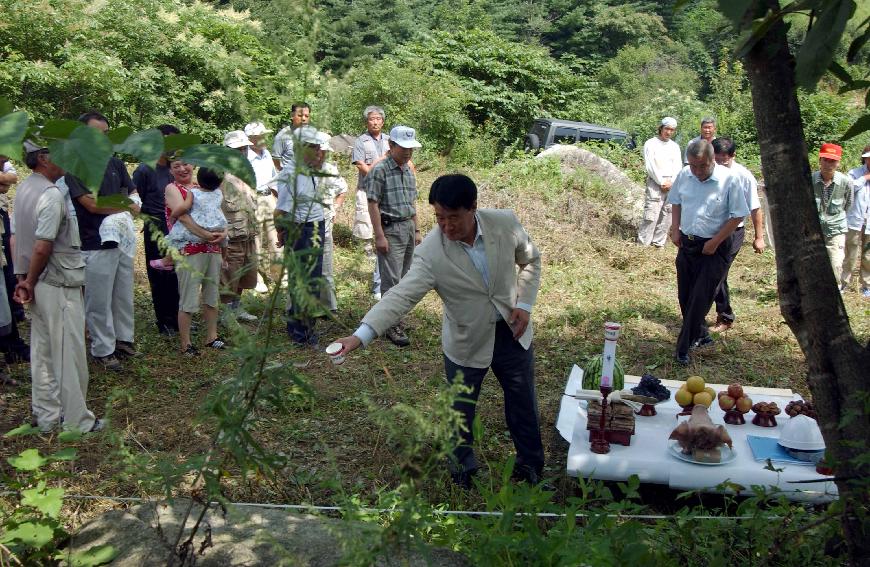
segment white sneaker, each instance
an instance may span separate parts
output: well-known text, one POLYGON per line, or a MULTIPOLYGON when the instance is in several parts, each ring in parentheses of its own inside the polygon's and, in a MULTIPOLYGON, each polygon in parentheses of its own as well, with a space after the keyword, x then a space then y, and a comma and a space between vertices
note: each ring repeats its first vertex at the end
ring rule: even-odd
POLYGON ((234 310, 235 315, 238 320, 249 322, 257 321, 258 317, 248 312, 241 307, 234 310))
POLYGON ((263 281, 259 280, 256 285, 255 290, 258 294, 259 293, 263 294, 268 293, 269 289, 267 285, 263 281))
POLYGON ((375 292, 372 296, 374 300, 378 301, 381 300, 382 296, 383 295, 379 292, 375 292))

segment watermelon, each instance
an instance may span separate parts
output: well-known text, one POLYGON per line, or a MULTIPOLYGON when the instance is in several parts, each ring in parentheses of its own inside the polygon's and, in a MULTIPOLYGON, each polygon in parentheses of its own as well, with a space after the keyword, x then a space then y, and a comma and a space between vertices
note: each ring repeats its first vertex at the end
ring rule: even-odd
MULTIPOLYGON (((584 370, 582 382, 582 388, 589 390, 598 390, 600 387, 600 379, 603 366, 603 354, 598 354, 590 359, 584 370)), ((614 361, 613 384, 613 389, 618 391, 624 388, 624 371, 617 357, 614 361)))

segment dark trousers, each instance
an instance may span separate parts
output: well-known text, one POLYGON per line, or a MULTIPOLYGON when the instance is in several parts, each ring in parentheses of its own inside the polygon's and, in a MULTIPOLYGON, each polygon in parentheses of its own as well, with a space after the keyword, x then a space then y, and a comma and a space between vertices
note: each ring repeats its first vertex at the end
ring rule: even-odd
POLYGON ((144 230, 144 247, 146 259, 146 270, 152 297, 152 301, 158 330, 162 332, 179 330, 177 321, 179 300, 178 281, 175 271, 155 270, 148 265, 149 260, 161 258, 165 255, 159 251, 157 240, 154 236, 153 232, 157 227, 165 236, 168 232, 164 216, 152 216, 153 222, 146 222, 144 230))
MULTIPOLYGON (((497 323, 493 358, 491 367, 504 392, 505 419, 517 453, 516 467, 530 467, 540 474, 544 463, 544 452, 541 439, 534 380, 533 348, 526 350, 515 340, 509 326, 502 320, 497 323)), ((445 356, 445 370, 448 383, 452 384, 457 379, 461 379, 462 383, 472 388, 472 392, 453 404, 453 409, 461 413, 467 430, 462 432, 460 445, 454 450, 454 472, 471 471, 479 467, 473 451, 473 424, 482 382, 490 368, 474 368, 457 365, 445 356), (462 373, 461 378, 457 378, 458 371, 462 373)))
POLYGON ((677 274, 678 297, 683 320, 682 327, 678 338, 676 351, 678 355, 687 355, 690 347, 696 340, 708 334, 705 318, 714 301, 716 290, 727 271, 729 246, 727 240, 721 244, 712 255, 704 255, 702 251, 704 244, 710 239, 687 236, 682 234, 680 247, 675 261, 677 274))
POLYGON ((14 300, 13 296, 17 281, 14 271, 10 245, 11 231, 10 217, 6 209, 0 209, 0 218, 3 224, 4 232, 2 238, 2 244, 6 264, 3 268, 4 285, 6 286, 8 304, 12 315, 11 324, 2 330, 3 334, 0 338, 0 351, 7 353, 12 353, 25 351, 29 352, 29 348, 20 337, 17 327, 17 322, 24 319, 24 313, 23 306, 14 300))
POLYGON ((725 275, 717 288, 715 297, 716 311, 719 319, 731 322, 736 318, 730 303, 730 297, 727 279, 728 273, 733 262, 740 250, 743 244, 745 236, 745 227, 738 227, 728 240, 728 261, 725 275))
MULTIPOLYGON (((303 264, 311 267, 307 292, 309 297, 305 299, 296 296, 288 312, 287 332, 291 339, 298 344, 312 343, 316 337, 313 332, 315 319, 311 309, 314 304, 320 305, 320 297, 323 262, 322 247, 325 237, 325 223, 322 221, 300 224, 301 231, 292 248, 294 253, 312 249, 315 231, 317 231, 319 241, 318 248, 311 251, 315 258, 304 257, 303 264)), ((292 292, 288 288, 288 293, 292 292)))

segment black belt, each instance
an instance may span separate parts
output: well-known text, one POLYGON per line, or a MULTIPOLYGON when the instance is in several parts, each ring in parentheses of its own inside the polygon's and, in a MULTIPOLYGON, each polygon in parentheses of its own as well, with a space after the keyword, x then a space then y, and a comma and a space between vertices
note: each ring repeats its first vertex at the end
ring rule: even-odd
POLYGON ((271 195, 271 190, 261 191, 258 190, 257 193, 258 195, 263 196, 267 196, 271 195))
POLYGON ((404 218, 398 219, 400 218, 388 217, 381 214, 381 222, 382 226, 388 226, 411 220, 411 217, 404 218))
POLYGON ((711 239, 712 238, 707 238, 693 235, 689 235, 684 233, 681 233, 683 237, 690 241, 696 242, 705 242, 711 239))

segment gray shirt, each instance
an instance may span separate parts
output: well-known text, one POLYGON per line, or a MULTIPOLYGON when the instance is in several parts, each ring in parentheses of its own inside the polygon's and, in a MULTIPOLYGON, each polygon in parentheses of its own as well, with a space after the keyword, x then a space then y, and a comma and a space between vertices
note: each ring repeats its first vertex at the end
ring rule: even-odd
POLYGON ((292 125, 289 125, 279 131, 274 138, 272 153, 273 157, 280 160, 282 169, 290 165, 294 164, 294 129, 292 125))
MULTIPOLYGON (((389 136, 385 134, 381 133, 378 139, 373 138, 367 131, 357 138, 352 151, 351 162, 354 164, 358 162, 370 165, 389 150, 389 136)), ((360 171, 358 177, 358 181, 357 190, 365 190, 364 181, 367 175, 360 171)))
POLYGON ((81 254, 79 233, 76 218, 70 216, 64 197, 56 185, 39 173, 34 172, 17 188, 14 205, 14 215, 16 222, 16 240, 14 264, 14 274, 25 275, 29 272, 34 246, 38 240, 53 242, 53 249, 45 268, 39 277, 40 281, 59 287, 78 287, 84 285, 84 270, 85 264, 81 254))

